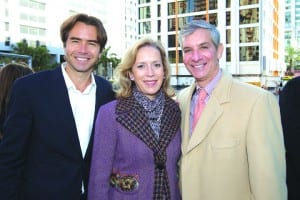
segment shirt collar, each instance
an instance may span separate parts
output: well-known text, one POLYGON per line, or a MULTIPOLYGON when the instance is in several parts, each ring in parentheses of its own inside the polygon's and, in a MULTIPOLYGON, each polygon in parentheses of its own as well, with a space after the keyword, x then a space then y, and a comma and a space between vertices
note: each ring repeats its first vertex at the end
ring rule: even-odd
POLYGON ((200 88, 197 84, 196 88, 196 92, 199 88, 201 89, 205 89, 206 93, 207 91, 208 96, 210 96, 213 90, 221 78, 222 74, 222 70, 220 68, 218 72, 216 75, 208 84, 208 85, 203 88, 200 88))
MULTIPOLYGON (((65 62, 61 64, 62 72, 66 85, 67 89, 70 90, 77 90, 74 84, 67 73, 65 69, 66 68, 66 64, 65 62)), ((91 84, 87 87, 83 93, 89 93, 91 91, 92 87, 96 86, 95 79, 94 80, 94 76, 91 72, 91 84)))

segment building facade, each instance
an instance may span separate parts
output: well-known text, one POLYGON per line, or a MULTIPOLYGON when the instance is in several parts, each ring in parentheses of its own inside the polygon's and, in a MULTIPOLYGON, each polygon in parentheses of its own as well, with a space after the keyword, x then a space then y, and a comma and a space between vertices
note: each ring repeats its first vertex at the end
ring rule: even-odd
POLYGON ((194 19, 202 19, 216 25, 221 34, 221 40, 225 47, 223 57, 220 61, 220 66, 230 72, 235 76, 248 82, 252 82, 261 84, 265 84, 265 77, 278 76, 284 66, 284 34, 283 30, 284 24, 282 17, 284 13, 284 3, 278 0, 207 0, 169 0, 165 1, 155 0, 139 0, 138 9, 139 9, 138 30, 139 37, 149 36, 160 39, 164 44, 168 50, 168 54, 172 67, 172 85, 189 85, 193 80, 189 75, 182 63, 182 55, 177 40, 178 32, 182 25, 194 19))
POLYGON ((123 52, 131 42, 130 41, 136 39, 136 34, 135 26, 132 24, 136 23, 136 1, 130 0, 118 1, 117 5, 114 1, 102 0, 68 0, 60 1, 58 6, 57 1, 37 0, 0 0, 0 52, 9 53, 12 51, 11 45, 13 45, 25 39, 29 46, 45 45, 56 62, 60 62, 64 53, 62 43, 60 39, 59 31, 61 23, 68 17, 76 13, 84 13, 95 16, 101 19, 107 31, 108 39, 107 47, 111 47, 110 52, 121 56, 123 52))
POLYGON ((293 45, 297 47, 300 47, 300 0, 285 0, 285 42, 286 46, 293 45))
MULTIPOLYGON (((110 52, 122 57, 126 49, 138 38, 148 36, 161 40, 168 52, 168 57, 171 64, 171 85, 189 85, 193 80, 182 63, 182 56, 177 37, 181 26, 193 19, 204 19, 217 26, 221 34, 221 40, 225 47, 222 59, 219 64, 238 78, 251 82, 265 84, 265 77, 271 77, 279 75, 285 69, 284 58, 284 20, 284 14, 285 2, 277 0, 152 0, 126 0, 118 1, 100 0, 78 0, 74 1, 68 0, 61 1, 58 7, 56 1, 38 0, 0 0, 1 4, 0 11, 0 52, 8 53, 12 51, 10 46, 26 39, 29 45, 46 45, 56 62, 60 62, 64 53, 59 34, 59 28, 62 21, 72 14, 83 12, 100 18, 107 30, 108 38, 107 47, 111 47, 110 52)), ((299 35, 299 31, 291 32, 296 29, 291 25, 290 35, 299 35)), ((300 18, 298 13, 294 10, 295 20, 300 18)), ((287 2, 287 8, 294 9, 292 4, 289 8, 287 2)), ((299 8, 298 2, 295 7, 299 8)), ((290 0, 295 2, 300 0, 290 0)))

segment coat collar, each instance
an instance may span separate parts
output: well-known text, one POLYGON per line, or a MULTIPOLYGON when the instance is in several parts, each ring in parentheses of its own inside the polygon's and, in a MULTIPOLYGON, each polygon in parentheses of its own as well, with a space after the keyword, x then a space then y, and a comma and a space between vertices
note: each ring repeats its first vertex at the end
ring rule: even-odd
POLYGON ((155 137, 154 133, 151 127, 144 110, 138 103, 132 95, 131 97, 123 99, 119 99, 117 103, 116 112, 117 116, 116 120, 131 132, 148 146, 153 152, 154 161, 155 165, 155 172, 153 198, 156 200, 165 198, 170 200, 170 190, 166 166, 167 155, 166 150, 167 147, 176 134, 180 127, 180 111, 178 105, 172 100, 168 97, 165 98, 164 108, 161 120, 160 137, 158 141, 155 137))
POLYGON ((189 87, 182 91, 180 100, 182 112, 183 113, 182 118, 182 130, 183 134, 182 147, 182 153, 184 154, 189 152, 203 141, 207 136, 217 120, 222 116, 223 112, 223 104, 230 102, 230 93, 233 81, 233 79, 231 75, 223 71, 222 73, 222 77, 219 82, 213 91, 211 96, 206 105, 199 122, 195 128, 195 129, 190 137, 190 133, 189 135, 190 114, 191 98, 195 88, 196 84, 194 83, 189 87))
POLYGON ((180 122, 180 111, 178 105, 170 98, 166 96, 165 101, 164 110, 162 116, 160 139, 158 140, 155 138, 154 133, 150 125, 142 107, 138 103, 133 96, 126 98, 122 98, 118 100, 116 110, 117 117, 117 121, 120 123, 140 139, 151 149, 155 152, 159 152, 165 149, 175 135, 179 128, 180 122))

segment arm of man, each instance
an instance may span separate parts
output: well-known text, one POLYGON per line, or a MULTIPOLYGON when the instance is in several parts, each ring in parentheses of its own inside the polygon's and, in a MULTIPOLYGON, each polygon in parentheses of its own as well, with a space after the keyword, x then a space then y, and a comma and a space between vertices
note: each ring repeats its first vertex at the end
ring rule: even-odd
POLYGON ((253 196, 257 200, 264 200, 268 199, 277 200, 282 200, 287 199, 286 178, 285 153, 282 129, 280 118, 279 105, 274 95, 268 92, 259 96, 253 108, 249 121, 249 126, 247 134, 247 148, 249 168, 250 183, 253 196))

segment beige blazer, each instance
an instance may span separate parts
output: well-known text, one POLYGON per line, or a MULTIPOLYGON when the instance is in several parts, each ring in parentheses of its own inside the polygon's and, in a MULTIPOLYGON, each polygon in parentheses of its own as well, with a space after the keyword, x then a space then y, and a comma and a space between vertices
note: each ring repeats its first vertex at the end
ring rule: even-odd
POLYGON ((182 112, 182 157, 180 163, 180 168, 181 190, 183 200, 286 200, 287 198, 285 158, 283 136, 278 103, 273 94, 250 84, 239 82, 223 71, 222 77, 211 95, 191 137, 189 135, 189 121, 191 97, 196 85, 194 84, 182 90, 178 95, 178 99, 182 112))

